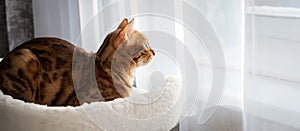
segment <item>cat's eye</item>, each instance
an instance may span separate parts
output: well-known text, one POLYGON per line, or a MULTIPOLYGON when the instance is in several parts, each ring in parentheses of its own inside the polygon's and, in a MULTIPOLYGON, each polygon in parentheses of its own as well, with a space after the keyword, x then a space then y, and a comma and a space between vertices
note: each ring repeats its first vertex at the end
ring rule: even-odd
POLYGON ((144 44, 145 47, 148 48, 149 48, 149 43, 146 41, 144 44))

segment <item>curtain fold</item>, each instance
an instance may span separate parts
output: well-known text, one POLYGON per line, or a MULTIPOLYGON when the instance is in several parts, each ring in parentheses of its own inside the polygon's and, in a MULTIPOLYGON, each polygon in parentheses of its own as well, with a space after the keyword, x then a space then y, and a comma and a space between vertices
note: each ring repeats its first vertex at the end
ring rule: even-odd
POLYGON ((0 34, 0 57, 4 57, 8 52, 9 48, 8 50, 8 46, 7 31, 6 33, 7 29, 6 22, 5 5, 5 0, 0 0, 0 18, 1 16, 0 21, 0 31, 1 29, 0 34))
POLYGON ((1 0, 0 5, 0 17, 1 15, 0 26, 1 30, 0 37, 1 38, 0 43, 1 41, 0 48, 0 57, 1 57, 5 56, 8 52, 23 42, 33 38, 34 34, 33 20, 32 7, 32 0, 1 0))

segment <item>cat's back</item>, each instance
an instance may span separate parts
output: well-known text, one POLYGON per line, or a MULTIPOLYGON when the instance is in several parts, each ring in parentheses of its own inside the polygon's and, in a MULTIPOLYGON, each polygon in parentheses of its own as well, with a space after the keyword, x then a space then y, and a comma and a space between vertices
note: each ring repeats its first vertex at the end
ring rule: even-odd
POLYGON ((66 68, 66 67, 70 68, 74 50, 75 46, 67 41, 63 40, 59 38, 51 37, 41 37, 39 38, 35 38, 25 42, 20 45, 10 52, 3 60, 4 62, 8 59, 14 60, 15 57, 19 57, 21 55, 23 59, 27 59, 26 58, 31 56, 30 54, 34 55, 37 58, 41 65, 43 70, 45 71, 49 71, 58 70, 61 68, 66 68))
POLYGON ((75 46, 68 42, 59 38, 49 37, 41 37, 39 38, 35 38, 25 42, 20 45, 14 49, 7 55, 3 59, 0 63, 0 74, 11 73, 16 72, 18 73, 14 73, 20 75, 18 72, 22 72, 26 73, 31 72, 34 70, 39 72, 40 76, 42 74, 46 75, 55 74, 62 74, 64 70, 66 72, 70 72, 72 65, 72 59, 75 46))
POLYGON ((51 37, 42 37, 38 38, 35 38, 25 42, 19 46, 15 48, 12 52, 12 53, 16 50, 24 49, 28 49, 34 54, 38 56, 44 55, 55 56, 61 57, 62 56, 72 56, 73 51, 75 46, 68 42, 59 38, 51 37))

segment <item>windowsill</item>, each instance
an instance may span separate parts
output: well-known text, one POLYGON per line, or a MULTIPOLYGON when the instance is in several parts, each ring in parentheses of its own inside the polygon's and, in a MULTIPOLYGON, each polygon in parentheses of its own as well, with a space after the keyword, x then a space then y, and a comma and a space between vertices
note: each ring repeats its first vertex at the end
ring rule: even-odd
POLYGON ((264 119, 272 121, 293 127, 300 128, 300 107, 299 103, 300 97, 299 93, 300 91, 300 82, 295 82, 277 79, 258 75, 253 76, 249 76, 248 85, 245 89, 245 100, 244 105, 246 110, 246 114, 248 114, 264 119))
POLYGON ((266 16, 281 17, 285 17, 300 18, 300 9, 296 8, 288 7, 279 7, 263 6, 253 6, 255 7, 250 7, 246 8, 246 13, 249 14, 259 15, 266 16))

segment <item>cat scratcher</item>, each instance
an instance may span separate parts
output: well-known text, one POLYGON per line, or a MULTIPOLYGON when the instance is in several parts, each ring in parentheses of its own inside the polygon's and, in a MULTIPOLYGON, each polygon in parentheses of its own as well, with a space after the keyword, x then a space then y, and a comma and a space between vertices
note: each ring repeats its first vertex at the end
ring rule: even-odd
POLYGON ((154 89, 147 93, 139 89, 133 89, 133 93, 130 97, 123 99, 115 99, 114 101, 106 102, 96 102, 89 104, 84 104, 78 107, 47 107, 47 106, 30 103, 26 103, 20 100, 13 99, 11 96, 5 95, 0 91, 0 131, 19 131, 23 130, 34 131, 87 131, 104 130, 115 131, 126 130, 130 131, 139 130, 169 130, 175 126, 179 119, 180 113, 180 106, 178 102, 181 90, 179 82, 173 77, 168 77, 165 82, 163 87, 154 89))

